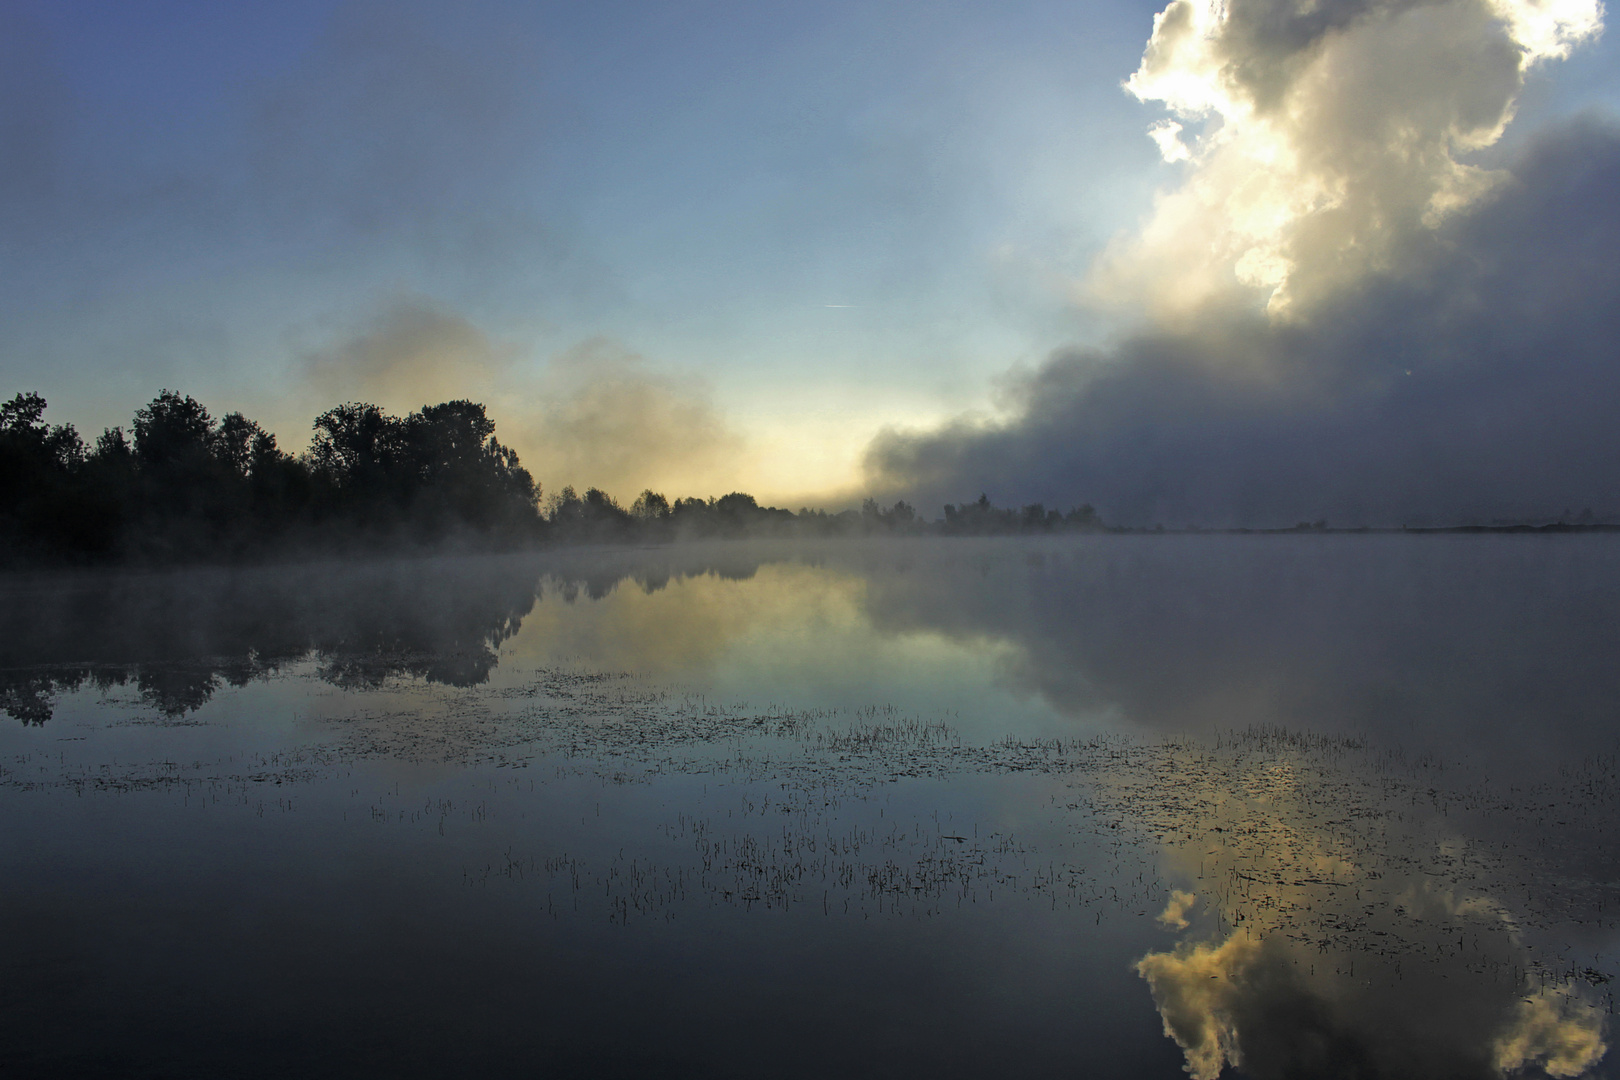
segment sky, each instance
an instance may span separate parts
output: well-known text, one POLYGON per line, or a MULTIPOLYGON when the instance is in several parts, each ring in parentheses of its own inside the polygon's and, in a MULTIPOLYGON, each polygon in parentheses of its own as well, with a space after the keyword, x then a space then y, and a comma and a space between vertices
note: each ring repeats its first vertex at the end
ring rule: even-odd
POLYGON ((403 411, 459 396, 482 401, 546 490, 599 485, 627 501, 647 485, 673 496, 749 490, 768 502, 837 506, 867 494, 933 507, 946 500, 1092 502, 1112 521, 1222 524, 1506 519, 1590 508, 1620 513, 1619 371, 1614 370, 1620 224, 1620 66, 1597 0, 1186 0, 1138 2, 415 4, 292 0, 274 5, 0 0, 0 390, 44 393, 53 420, 98 433, 167 387, 260 420, 298 451, 317 412, 350 399, 403 411))

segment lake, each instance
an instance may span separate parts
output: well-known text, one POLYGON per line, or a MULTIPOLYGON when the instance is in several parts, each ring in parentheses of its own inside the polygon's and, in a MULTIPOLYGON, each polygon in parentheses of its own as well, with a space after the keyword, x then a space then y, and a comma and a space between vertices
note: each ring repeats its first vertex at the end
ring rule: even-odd
POLYGON ((0 1072, 7 1076, 212 1077, 356 1076, 1341 1077, 1607 1076, 1620 912, 1620 537, 1329 535, 1111 536, 744 543, 208 570, 9 578, 0 588, 0 912, 0 1072))

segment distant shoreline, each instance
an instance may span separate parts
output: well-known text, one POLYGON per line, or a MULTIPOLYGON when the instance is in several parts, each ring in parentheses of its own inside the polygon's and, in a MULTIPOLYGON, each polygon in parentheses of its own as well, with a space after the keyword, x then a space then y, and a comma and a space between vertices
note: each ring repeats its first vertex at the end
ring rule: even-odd
POLYGON ((483 404, 463 399, 427 406, 400 418, 363 401, 340 404, 314 418, 311 446, 297 455, 280 450, 272 434, 238 412, 217 419, 191 396, 167 390, 135 411, 129 434, 114 426, 89 443, 71 426, 45 422, 46 400, 32 391, 0 402, 0 567, 233 565, 376 556, 508 551, 729 539, 812 539, 927 536, 1431 534, 1564 534, 1620 532, 1590 508, 1534 523, 1331 527, 1325 517, 1276 528, 1131 525, 1110 522, 1089 502, 1061 510, 1038 502, 998 507, 984 491, 974 501, 943 504, 941 518, 930 520, 903 499, 885 507, 872 497, 840 510, 764 506, 747 492, 671 499, 649 487, 626 506, 602 489, 565 487, 547 496, 512 450, 499 442, 483 404))
POLYGON ((1376 535, 1449 534, 1555 535, 1596 533, 1601 534, 1620 533, 1620 523, 1574 523, 1554 522, 1545 524, 1414 526, 1346 526, 1300 525, 1285 527, 1191 527, 1171 528, 1156 526, 1133 527, 1127 526, 1111 526, 1091 533, 1118 535, 1376 535))

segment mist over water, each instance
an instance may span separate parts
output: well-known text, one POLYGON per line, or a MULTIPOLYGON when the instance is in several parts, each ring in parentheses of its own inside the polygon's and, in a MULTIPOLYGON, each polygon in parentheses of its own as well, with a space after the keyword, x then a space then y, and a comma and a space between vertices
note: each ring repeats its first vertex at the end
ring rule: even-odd
POLYGON ((10 1075, 396 1075, 906 1075, 1273 1076, 1605 1076, 1619 870, 1607 841, 1620 800, 1614 705, 1620 698, 1620 545, 1611 536, 1107 536, 742 543, 205 571, 14 578, 3 584, 0 897, 6 920, 0 1060, 10 1075))
POLYGON ((0 3, 0 266, 0 350, 11 385, 0 402, 0 1078, 632 1077, 1481 1080, 1611 1077, 1620 905, 1620 260, 1620 83, 1603 0, 1167 0, 1162 4, 423 4, 411 0, 189 5, 0 3))
POLYGON ((7 583, 0 661, 13 717, 48 717, 54 687, 133 685, 164 715, 186 715, 221 686, 269 678, 306 659, 334 686, 380 686, 403 677, 464 688, 507 681, 501 665, 568 664, 649 675, 719 694, 762 695, 795 707, 866 703, 874 694, 926 710, 937 672, 914 669, 924 656, 977 666, 984 689, 1073 733, 1101 723, 1132 733, 1203 735, 1256 724, 1298 726, 1340 734, 1506 746, 1511 754, 1549 746, 1602 749, 1620 684, 1611 649, 1620 636, 1620 544, 1605 536, 1164 536, 1004 540, 738 543, 221 570, 16 577, 7 583), (185 673, 198 687, 166 697, 158 683, 185 673))

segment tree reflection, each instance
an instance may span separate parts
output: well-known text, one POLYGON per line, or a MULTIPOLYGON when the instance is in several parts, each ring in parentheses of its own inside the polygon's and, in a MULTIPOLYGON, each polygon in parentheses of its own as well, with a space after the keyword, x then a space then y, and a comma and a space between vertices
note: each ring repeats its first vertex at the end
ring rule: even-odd
POLYGON ((544 558, 529 556, 471 556, 141 574, 113 573, 16 577, 0 585, 0 710, 27 725, 50 720, 57 696, 79 689, 133 687, 142 701, 168 717, 179 718, 205 705, 218 689, 272 676, 291 663, 314 657, 320 679, 344 688, 374 688, 400 676, 463 688, 484 683, 499 663, 499 651, 549 588, 565 603, 600 600, 626 582, 649 595, 686 576, 709 573, 733 582, 752 579, 766 555, 742 545, 698 545, 646 551, 633 549, 578 550, 544 558))
POLYGON ((536 601, 537 571, 519 561, 474 558, 144 575, 100 575, 12 582, 6 592, 0 624, 0 709, 28 725, 49 720, 56 695, 84 687, 134 687, 142 700, 167 716, 178 717, 202 707, 221 686, 239 686, 273 674, 291 662, 315 656, 321 677, 340 686, 375 686, 392 677, 407 676, 461 687, 484 682, 497 664, 499 646, 515 632, 536 601))

